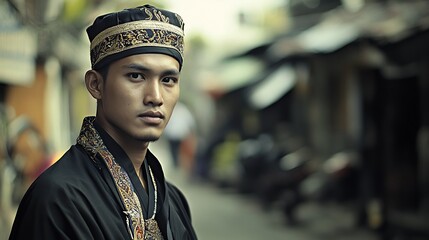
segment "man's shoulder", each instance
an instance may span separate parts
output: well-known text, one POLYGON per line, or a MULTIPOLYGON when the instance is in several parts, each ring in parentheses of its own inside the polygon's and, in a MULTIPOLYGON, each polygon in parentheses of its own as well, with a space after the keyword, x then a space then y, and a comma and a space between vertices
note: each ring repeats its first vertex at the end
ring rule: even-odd
POLYGON ((174 184, 170 182, 166 181, 167 189, 168 192, 171 196, 171 194, 181 199, 187 200, 186 199, 182 191, 174 184))
POLYGON ((190 216, 190 208, 187 200, 184 194, 183 193, 177 186, 170 182, 167 182, 167 191, 169 195, 170 201, 171 201, 178 207, 183 210, 190 216))
POLYGON ((187 230, 189 234, 186 239, 197 239, 195 232, 192 226, 191 210, 186 198, 182 191, 175 185, 167 181, 167 189, 169 196, 170 208, 174 209, 174 214, 170 216, 172 221, 178 223, 180 220, 187 230))
POLYGON ((85 157, 84 153, 74 145, 69 150, 65 152, 63 156, 60 158, 43 172, 39 176, 33 183, 29 188, 28 192, 36 192, 34 194, 41 195, 38 193, 46 193, 52 196, 54 194, 58 193, 63 194, 66 189, 70 189, 74 184, 81 179, 85 171, 83 171, 81 166, 83 161, 89 161, 88 159, 84 159, 85 157))

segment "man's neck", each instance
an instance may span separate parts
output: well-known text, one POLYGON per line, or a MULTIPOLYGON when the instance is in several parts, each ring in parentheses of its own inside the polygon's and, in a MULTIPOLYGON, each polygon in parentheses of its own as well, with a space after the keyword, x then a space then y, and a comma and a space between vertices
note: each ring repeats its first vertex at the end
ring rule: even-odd
POLYGON ((131 138, 130 137, 126 138, 120 134, 116 134, 115 132, 109 131, 112 129, 107 128, 103 123, 104 121, 99 118, 95 118, 98 123, 109 135, 124 151, 127 155, 131 161, 136 171, 141 168, 145 158, 149 144, 149 142, 144 142, 135 140, 131 140, 131 138))
POLYGON ((128 156, 132 163, 134 167, 134 169, 143 187, 146 189, 146 183, 145 179, 143 175, 143 166, 145 159, 147 151, 148 144, 136 144, 137 146, 133 144, 121 144, 121 142, 117 142, 123 149, 128 156))
POLYGON ((138 149, 128 149, 123 147, 125 146, 121 146, 127 154, 130 159, 132 162, 136 171, 141 168, 144 162, 146 155, 147 151, 147 147, 143 149, 142 148, 138 149))

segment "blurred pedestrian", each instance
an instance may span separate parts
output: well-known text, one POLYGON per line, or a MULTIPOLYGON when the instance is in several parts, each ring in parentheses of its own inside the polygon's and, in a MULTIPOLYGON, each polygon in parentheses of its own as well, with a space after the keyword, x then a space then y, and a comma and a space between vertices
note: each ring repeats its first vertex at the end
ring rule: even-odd
POLYGON ((194 156, 195 146, 196 142, 195 138, 196 128, 196 123, 194 118, 191 112, 188 108, 183 102, 179 101, 176 105, 174 109, 173 113, 167 126, 164 133, 169 143, 171 153, 173 162, 173 165, 176 169, 180 167, 185 167, 187 171, 190 171, 192 167, 192 163, 194 156))

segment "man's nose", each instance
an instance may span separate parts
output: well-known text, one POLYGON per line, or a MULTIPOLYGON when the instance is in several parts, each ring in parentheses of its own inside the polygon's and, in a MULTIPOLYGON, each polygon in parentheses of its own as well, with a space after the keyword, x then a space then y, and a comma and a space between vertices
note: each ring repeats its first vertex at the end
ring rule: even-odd
POLYGON ((147 105, 151 105, 158 106, 162 105, 163 101, 162 94, 162 87, 159 81, 155 81, 149 80, 151 81, 147 81, 147 82, 144 89, 144 104, 147 105))

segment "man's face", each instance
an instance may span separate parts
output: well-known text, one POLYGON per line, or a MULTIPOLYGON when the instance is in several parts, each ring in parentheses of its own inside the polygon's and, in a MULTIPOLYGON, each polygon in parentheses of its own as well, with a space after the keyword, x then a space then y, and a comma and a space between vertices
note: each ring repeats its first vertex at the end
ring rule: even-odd
POLYGON ((116 61, 111 64, 107 75, 107 79, 103 79, 102 94, 98 107, 97 116, 101 118, 105 129, 114 139, 125 144, 131 140, 147 142, 159 139, 171 115, 180 93, 179 84, 179 65, 178 61, 168 55, 158 54, 140 54, 130 56, 116 61))

